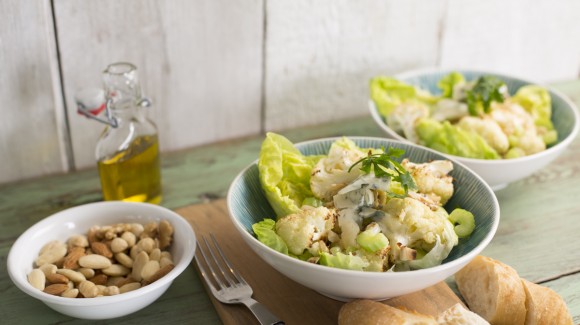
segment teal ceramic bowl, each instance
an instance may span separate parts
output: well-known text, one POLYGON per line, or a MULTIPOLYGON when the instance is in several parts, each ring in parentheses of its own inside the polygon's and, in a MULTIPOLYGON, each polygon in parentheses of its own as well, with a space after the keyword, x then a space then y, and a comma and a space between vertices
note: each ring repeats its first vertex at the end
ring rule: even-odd
MULTIPOLYGON (((504 81, 512 95, 520 88, 526 85, 535 84, 548 89, 552 100, 552 121, 558 133, 558 141, 544 151, 528 156, 512 159, 493 160, 475 159, 447 155, 467 166, 479 175, 495 190, 502 189, 510 183, 523 179, 544 168, 556 159, 570 144, 576 137, 580 128, 580 118, 576 106, 565 96, 547 85, 502 74, 482 71, 466 70, 449 70, 427 69, 408 72, 393 76, 397 79, 426 90, 434 94, 440 94, 441 90, 437 86, 438 81, 444 76, 454 71, 462 73, 467 80, 474 80, 483 75, 489 75, 497 77, 504 81)), ((370 112, 375 122, 385 133, 391 139, 412 143, 387 125, 383 116, 379 114, 374 102, 370 99, 369 104, 370 112)))
MULTIPOLYGON (((275 214, 261 189, 257 160, 238 175, 230 186, 227 198, 228 209, 232 222, 250 248, 266 262, 278 271, 296 282, 334 299, 345 301, 360 298, 382 300, 421 290, 444 280, 462 268, 485 248, 493 238, 499 224, 500 212, 498 201, 492 189, 476 174, 459 162, 453 161, 455 169, 450 173, 454 180, 455 194, 445 207, 449 210, 459 206, 474 213, 476 224, 475 230, 469 238, 460 241, 448 257, 441 265, 426 269, 403 272, 368 272, 339 269, 305 262, 280 253, 264 245, 254 237, 251 225, 265 218, 274 218, 275 214)), ((388 139, 364 137, 348 137, 361 147, 384 148, 395 147, 405 150, 405 157, 417 163, 448 158, 435 151, 411 144, 388 139)), ((327 154, 332 143, 339 138, 328 138, 300 143, 295 146, 305 155, 327 154)))

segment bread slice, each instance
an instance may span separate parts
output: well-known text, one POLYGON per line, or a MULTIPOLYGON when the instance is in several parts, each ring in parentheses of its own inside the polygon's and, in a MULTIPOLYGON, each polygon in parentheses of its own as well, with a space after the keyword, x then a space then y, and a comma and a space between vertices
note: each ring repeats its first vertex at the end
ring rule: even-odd
POLYGON ((340 310, 338 320, 338 325, 425 325, 438 324, 433 317, 409 311, 405 311, 379 302, 368 300, 354 300, 343 305, 340 310))
POLYGON ((526 300, 527 315, 526 318, 525 325, 541 325, 545 324, 564 325, 572 325, 573 321, 571 316, 564 301, 556 292, 549 288, 535 284, 524 279, 522 279, 527 299, 526 300))
POLYGON ((516 271, 509 266, 500 262, 484 256, 477 256, 465 267, 455 274, 455 278, 458 288, 470 309, 482 317, 493 325, 523 325, 526 317, 526 296, 523 285, 516 271))
POLYGON ((490 325, 487 321, 475 313, 465 308, 461 303, 458 303, 453 306, 449 308, 439 315, 436 320, 438 324, 443 325, 490 325))

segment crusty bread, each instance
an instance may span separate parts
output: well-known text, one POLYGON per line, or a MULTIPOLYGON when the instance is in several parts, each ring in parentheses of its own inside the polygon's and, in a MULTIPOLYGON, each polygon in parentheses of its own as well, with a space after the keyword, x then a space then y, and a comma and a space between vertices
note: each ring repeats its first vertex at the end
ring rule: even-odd
POLYGON ((437 323, 441 325, 489 325, 489 323, 481 317, 475 313, 466 309, 462 304, 458 303, 453 306, 449 308, 437 317, 437 323))
POLYGON ((484 256, 477 256, 465 267, 455 274, 455 278, 458 288, 470 309, 481 316, 493 325, 523 325, 526 317, 526 296, 523 285, 516 271, 511 267, 500 262, 484 256))
POLYGON ((573 324, 572 318, 563 299, 555 292, 551 289, 540 285, 535 284, 524 279, 522 279, 527 299, 526 302, 527 313, 525 325, 542 325, 546 324, 563 325, 569 325, 573 324))
POLYGON ((338 321, 338 325, 425 325, 438 324, 433 317, 409 311, 405 311, 379 302, 368 300, 354 300, 343 305, 339 312, 338 321))

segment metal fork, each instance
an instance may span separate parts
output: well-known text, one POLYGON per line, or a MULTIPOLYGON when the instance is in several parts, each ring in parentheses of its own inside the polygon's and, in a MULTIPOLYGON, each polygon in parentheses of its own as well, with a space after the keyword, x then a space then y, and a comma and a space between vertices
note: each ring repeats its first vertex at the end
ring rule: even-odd
POLYGON ((201 237, 205 245, 205 249, 201 246, 199 240, 197 244, 199 254, 196 254, 195 259, 202 276, 215 298, 223 303, 232 304, 240 303, 246 305, 262 325, 282 325, 285 323, 273 314, 262 304, 251 298, 253 291, 250 286, 236 270, 235 271, 219 246, 213 234, 210 234, 215 249, 212 249, 207 239, 201 235, 201 237))

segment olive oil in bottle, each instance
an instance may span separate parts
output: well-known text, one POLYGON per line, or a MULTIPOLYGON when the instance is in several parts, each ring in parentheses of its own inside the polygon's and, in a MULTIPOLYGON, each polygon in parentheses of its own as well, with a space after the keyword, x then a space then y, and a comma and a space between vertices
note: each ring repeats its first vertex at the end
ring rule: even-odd
POLYGON ((97 143, 96 152, 96 157, 104 200, 116 200, 153 203, 158 205, 162 199, 162 192, 158 135, 156 125, 146 117, 143 111, 151 102, 142 96, 136 67, 129 63, 115 63, 108 66, 103 75, 105 90, 107 120, 99 120, 108 124, 97 143))
POLYGON ((116 152, 111 158, 104 158, 98 162, 98 167, 104 200, 116 200, 140 202, 145 202, 159 204, 162 198, 158 137, 154 136, 143 136, 135 139, 130 145, 128 150, 116 152))

